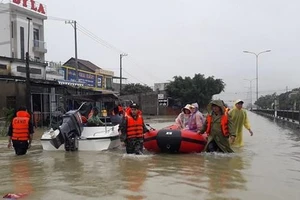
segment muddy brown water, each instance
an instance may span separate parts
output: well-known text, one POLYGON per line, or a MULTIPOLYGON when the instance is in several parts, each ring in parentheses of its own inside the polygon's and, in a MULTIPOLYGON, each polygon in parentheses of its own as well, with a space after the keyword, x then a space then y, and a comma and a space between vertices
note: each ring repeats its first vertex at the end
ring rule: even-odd
MULTIPOLYGON (((275 123, 271 120, 249 112, 250 119, 254 133, 253 138, 245 131, 245 144, 243 148, 235 149, 236 153, 228 155, 220 154, 199 154, 177 155, 162 154, 156 155, 148 153, 142 156, 127 156, 123 148, 105 152, 45 152, 37 145, 38 141, 35 141, 35 145, 26 156, 16 157, 13 151, 5 148, 5 141, 1 141, 0 152, 0 175, 1 179, 0 186, 0 194, 24 192, 30 194, 26 199, 46 200, 55 199, 71 200, 76 199, 80 200, 97 199, 151 199, 156 200, 193 199, 222 200, 251 200, 255 199, 270 200, 293 200, 300 199, 300 133, 298 129, 293 129, 282 123, 275 123)), ((170 124, 170 122, 151 121, 151 125, 156 128, 160 128, 170 124)))

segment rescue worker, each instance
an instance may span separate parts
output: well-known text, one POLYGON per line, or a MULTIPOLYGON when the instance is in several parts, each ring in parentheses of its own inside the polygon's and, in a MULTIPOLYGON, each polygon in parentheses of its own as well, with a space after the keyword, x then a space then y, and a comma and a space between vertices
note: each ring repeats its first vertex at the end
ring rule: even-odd
POLYGON ((87 121, 87 125, 90 126, 98 126, 102 125, 103 126, 105 125, 100 119, 98 115, 99 112, 97 107, 94 107, 92 111, 93 114, 92 115, 87 121))
POLYGON ((204 151, 209 152, 219 152, 230 153, 235 152, 230 148, 229 138, 233 143, 236 136, 235 137, 235 132, 233 123, 229 115, 225 114, 225 112, 223 104, 221 100, 213 100, 208 106, 208 108, 209 114, 207 115, 206 122, 200 132, 201 134, 206 133, 208 136, 207 140, 208 140, 206 145, 204 151))
POLYGON ((8 141, 8 148, 11 148, 13 145, 16 155, 23 155, 27 153, 27 151, 31 146, 34 131, 33 129, 33 125, 30 119, 30 115, 27 111, 25 107, 20 107, 17 113, 16 112, 16 117, 13 118, 7 134, 9 138, 8 141))
POLYGON ((228 114, 230 110, 230 108, 226 105, 224 101, 222 100, 223 105, 225 110, 225 113, 228 114))
POLYGON ((235 141, 233 145, 239 147, 243 146, 244 145, 243 138, 243 125, 249 132, 251 137, 252 135, 253 137, 253 133, 251 129, 247 114, 246 110, 243 109, 243 104, 244 102, 240 99, 238 99, 235 103, 234 107, 229 113, 229 114, 232 118, 235 127, 236 133, 236 137, 235 141))
POLYGON ((127 154, 143 154, 143 139, 144 141, 143 135, 144 133, 149 131, 146 127, 140 110, 139 109, 138 105, 136 103, 132 103, 129 107, 126 112, 127 112, 122 122, 119 126, 119 131, 120 129, 121 133, 120 137, 121 141, 125 143, 126 149, 127 154))

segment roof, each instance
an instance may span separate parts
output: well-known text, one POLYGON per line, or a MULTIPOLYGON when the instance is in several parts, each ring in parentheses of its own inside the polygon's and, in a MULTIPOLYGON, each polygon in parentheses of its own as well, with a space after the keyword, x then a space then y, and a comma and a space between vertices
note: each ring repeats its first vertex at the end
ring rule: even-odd
MULTIPOLYGON (((78 66, 80 66, 80 64, 84 66, 94 72, 98 69, 102 69, 93 63, 87 60, 79 59, 77 59, 78 63, 78 66)), ((71 57, 73 58, 71 58, 66 62, 62 65, 70 66, 71 67, 75 67, 73 68, 77 67, 75 65, 75 58, 71 57)))

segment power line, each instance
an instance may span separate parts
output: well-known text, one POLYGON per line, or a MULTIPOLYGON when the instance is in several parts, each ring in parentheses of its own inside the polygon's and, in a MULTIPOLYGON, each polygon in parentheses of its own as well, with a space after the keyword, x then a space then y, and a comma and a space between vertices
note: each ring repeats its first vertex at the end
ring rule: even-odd
POLYGON ((123 69, 124 72, 139 82, 145 85, 148 85, 146 84, 137 78, 130 74, 130 73, 123 69))
MULTIPOLYGON (((113 50, 117 52, 118 53, 125 53, 125 52, 117 48, 111 44, 104 40, 99 37, 84 27, 80 24, 78 24, 78 30, 92 39, 97 42, 104 46, 113 50)), ((128 60, 131 62, 135 65, 140 68, 142 68, 146 71, 146 73, 153 77, 154 78, 158 80, 160 80, 160 78, 158 78, 150 72, 146 70, 145 69, 145 67, 141 67, 141 65, 140 65, 135 61, 131 55, 129 55, 130 59, 128 60)))
MULTIPOLYGON (((105 47, 115 51, 115 52, 120 53, 125 53, 125 52, 116 47, 103 39, 102 39, 93 33, 83 26, 81 24, 77 23, 77 30, 89 37, 93 40, 105 47)), ((143 69, 148 75, 159 81, 161 81, 161 79, 156 76, 149 71, 144 67, 137 63, 131 55, 129 61, 130 62, 138 67, 143 69)), ((51 16, 47 16, 47 19, 57 21, 71 21, 68 19, 57 17, 51 16)), ((13 12, 8 10, 4 12, 6 13, 7 11, 8 15, 10 13, 15 13, 13 12)), ((28 17, 26 15, 20 14, 18 13, 19 17, 20 16, 28 17)), ((142 84, 143 82, 136 78, 135 79, 140 81, 142 84)), ((130 75, 130 76, 134 78, 134 76, 130 75)), ((2 8, 6 8, 6 9, 8 8, 4 7, 2 8)), ((129 74, 128 71, 127 73, 129 74)), ((0 6, 1 8, 1 4, 0 6)))
POLYGON ((162 82, 161 79, 154 75, 153 76, 153 72, 152 74, 151 72, 147 70, 148 69, 144 67, 137 63, 132 56, 129 55, 130 58, 132 58, 128 60, 131 62, 139 68, 140 69, 138 70, 143 69, 147 74, 148 75, 152 77, 160 82, 162 82))
POLYGON ((100 40, 84 30, 79 27, 77 27, 77 30, 84 34, 85 35, 89 37, 95 41, 103 46, 107 47, 107 48, 111 49, 112 48, 108 45, 104 43, 100 40))
POLYGON ((125 53, 125 52, 117 48, 111 44, 104 40, 99 37, 84 27, 80 24, 78 24, 78 26, 81 30, 82 31, 83 31, 89 35, 91 37, 97 40, 98 41, 100 41, 102 45, 106 45, 105 46, 112 49, 113 50, 114 50, 119 53, 125 53))
POLYGON ((71 21, 73 20, 61 18, 52 16, 47 16, 48 21, 49 20, 60 21, 71 21))

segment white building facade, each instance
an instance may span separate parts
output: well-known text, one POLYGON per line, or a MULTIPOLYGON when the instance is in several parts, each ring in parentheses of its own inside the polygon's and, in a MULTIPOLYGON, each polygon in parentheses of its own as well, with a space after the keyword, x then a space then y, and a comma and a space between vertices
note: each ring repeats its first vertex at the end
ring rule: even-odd
POLYGON ((5 3, 0 3, 0 67, 3 71, 6 65, 8 75, 26 77, 25 63, 26 53, 28 50, 30 59, 30 78, 45 79, 46 77, 46 72, 45 55, 47 52, 44 34, 44 22, 47 18, 46 13, 46 6, 36 1, 30 0, 9 0, 7 1, 1 1, 5 3))

